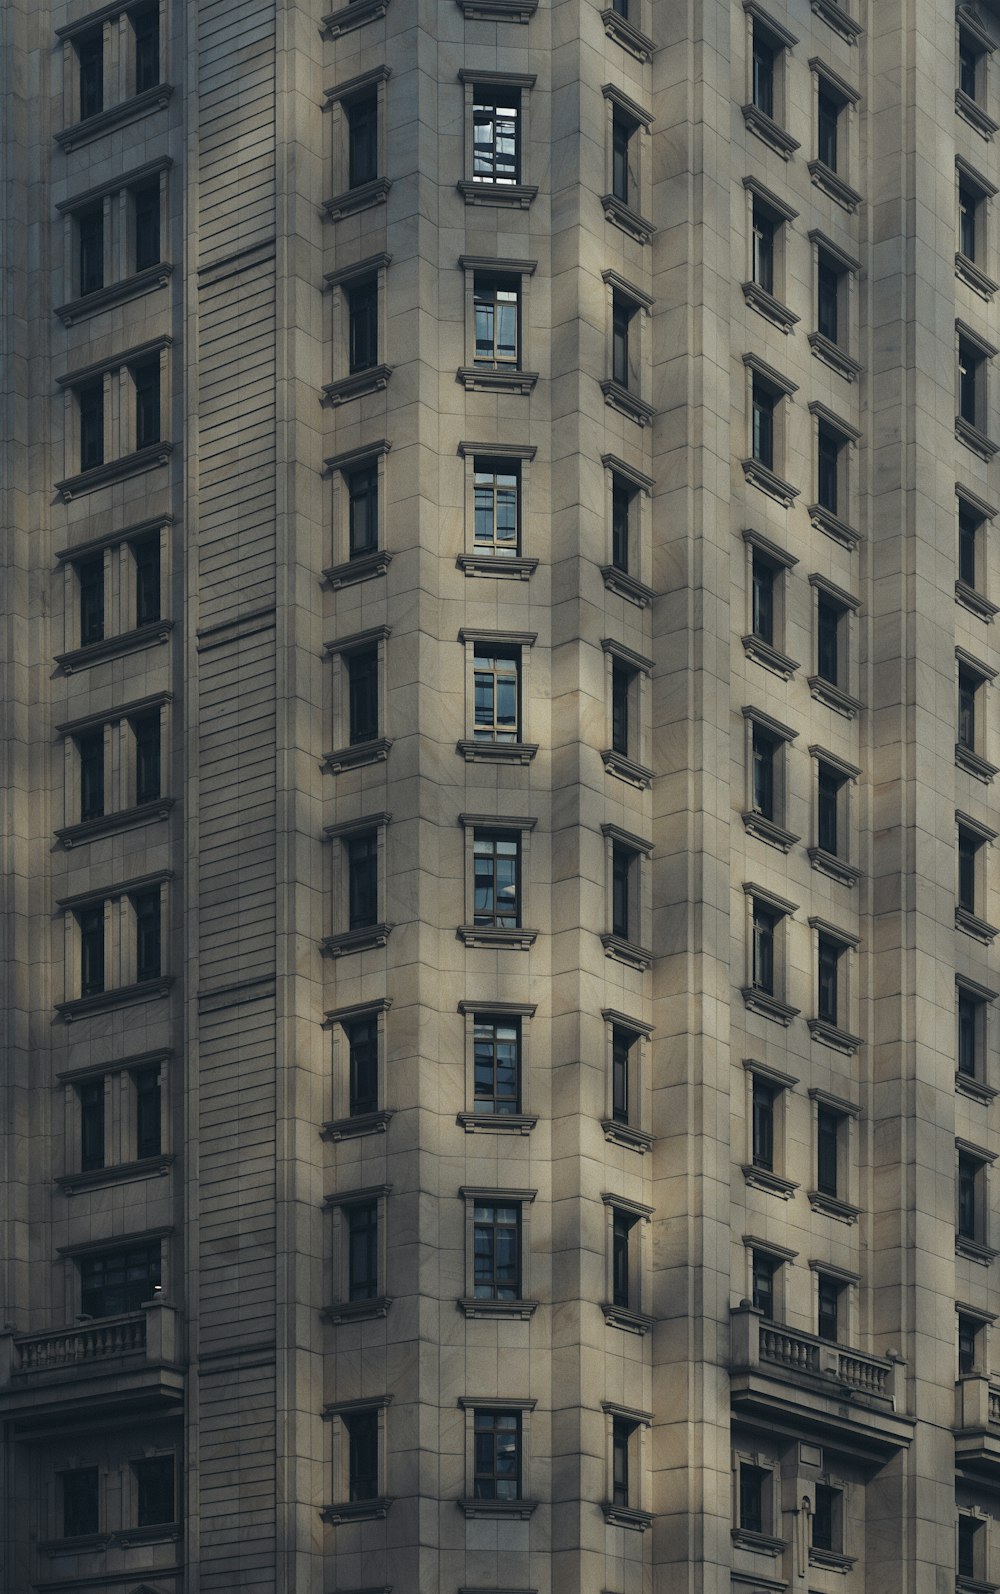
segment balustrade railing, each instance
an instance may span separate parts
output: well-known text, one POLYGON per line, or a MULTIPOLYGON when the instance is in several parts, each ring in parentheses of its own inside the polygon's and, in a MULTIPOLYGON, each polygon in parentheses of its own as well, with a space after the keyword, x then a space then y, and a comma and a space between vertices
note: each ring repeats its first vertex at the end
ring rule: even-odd
POLYGON ((810 1375, 830 1379, 852 1393, 892 1403, 894 1399, 894 1364, 892 1358, 878 1357, 850 1347, 842 1347, 807 1333, 765 1319, 761 1311, 746 1302, 732 1312, 733 1341, 732 1352, 734 1368, 766 1368, 786 1372, 790 1375, 810 1375))
POLYGON ((14 1372, 23 1374, 54 1370, 113 1358, 146 1353, 146 1313, 140 1312, 76 1325, 70 1328, 35 1335, 14 1337, 14 1372))

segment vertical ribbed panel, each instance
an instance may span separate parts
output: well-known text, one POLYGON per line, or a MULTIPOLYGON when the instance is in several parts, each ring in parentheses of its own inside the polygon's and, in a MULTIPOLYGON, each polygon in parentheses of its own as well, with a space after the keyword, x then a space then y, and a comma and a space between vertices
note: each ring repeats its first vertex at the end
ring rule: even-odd
POLYGON ((203 1371, 199 1386, 199 1437, 202 1550, 199 1581, 202 1594, 256 1594, 275 1594, 275 1383, 273 1365, 203 1371))

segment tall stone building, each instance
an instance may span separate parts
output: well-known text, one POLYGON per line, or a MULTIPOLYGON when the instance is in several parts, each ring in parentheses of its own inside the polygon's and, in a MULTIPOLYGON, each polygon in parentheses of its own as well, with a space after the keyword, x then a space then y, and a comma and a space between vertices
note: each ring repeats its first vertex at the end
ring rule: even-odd
POLYGON ((356 0, 333 11, 275 0, 4 0, 2 28, 2 1075, 0 1419, 3 1423, 3 1588, 17 1594, 861 1594, 985 1594, 1000 1584, 1000 1065, 997 818, 1000 441, 1000 4, 920 0, 474 0, 356 0))

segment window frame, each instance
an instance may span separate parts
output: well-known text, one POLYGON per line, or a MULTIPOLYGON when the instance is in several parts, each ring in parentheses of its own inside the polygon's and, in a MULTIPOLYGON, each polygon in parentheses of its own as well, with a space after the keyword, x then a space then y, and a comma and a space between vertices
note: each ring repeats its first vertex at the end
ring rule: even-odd
POLYGON ((606 219, 642 246, 651 241, 657 229, 649 218, 652 208, 651 155, 650 133, 654 116, 612 82, 606 82, 600 87, 603 96, 606 140, 605 171, 605 190, 600 199, 606 219))
POLYGON ((813 78, 813 147, 816 153, 807 165, 811 181, 851 215, 858 209, 863 196, 849 183, 858 162, 857 108, 861 92, 818 57, 812 56, 808 64, 813 78))
POLYGON ((601 1013, 605 1031, 606 1083, 605 1113, 599 1122, 606 1141, 629 1148, 642 1154, 653 1145, 656 1137, 652 1132, 651 1079, 651 1041, 655 1026, 612 1008, 602 1008, 601 1013), (621 1058, 622 1047, 627 1038, 626 1054, 621 1058))
POLYGON ((537 267, 537 260, 462 254, 457 262, 464 275, 464 300, 465 358, 456 375, 467 391, 530 394, 538 380, 539 371, 527 369, 526 357, 532 338, 530 283, 537 267), (516 291, 517 348, 515 360, 490 360, 478 359, 476 308, 478 290, 477 280, 508 284, 505 291, 516 291))
POLYGON ((339 638, 324 645, 324 653, 331 663, 330 706, 335 746, 323 759, 323 768, 334 774, 363 765, 386 761, 393 742, 387 735, 386 717, 390 700, 388 684, 388 641, 391 635, 391 627, 377 626, 339 638), (355 737, 353 727, 353 682, 351 672, 352 659, 374 657, 376 734, 363 739, 355 737))
POLYGON ((862 1043, 862 1037, 856 1034, 858 998, 856 988, 856 969, 850 954, 857 951, 861 943, 859 936, 817 915, 810 915, 807 922, 813 935, 814 978, 813 983, 815 1016, 807 1019, 807 1025, 814 1041, 847 1055, 854 1055, 862 1043), (829 993, 824 993, 824 975, 833 981, 832 997, 835 1007, 832 1017, 825 1004, 831 999, 829 993))
POLYGON ((528 765, 538 751, 538 744, 527 738, 532 699, 531 653, 537 639, 537 632, 494 631, 462 626, 457 637, 464 649, 465 735, 458 740, 455 748, 467 762, 528 765), (515 665, 517 702, 515 734, 511 740, 478 735, 476 720, 477 694, 476 658, 478 649, 492 649, 495 660, 508 657, 515 665))
POLYGON ((956 396, 955 431, 957 438, 981 458, 990 462, 1000 446, 992 437, 993 399, 993 378, 990 364, 1000 350, 961 318, 955 319, 956 396))
POLYGON ((330 1035, 330 1072, 329 1117, 323 1125, 322 1138, 333 1143, 372 1133, 384 1133, 393 1112, 386 1107, 387 1085, 387 1056, 386 1015, 392 1004, 392 998, 383 997, 326 1010, 322 1026, 330 1035), (374 1064, 375 1105, 366 1111, 354 1111, 353 1081, 354 1073, 351 1032, 353 1027, 371 1022, 375 1027, 374 1064))
POLYGON ((474 1396, 459 1396, 458 1406, 464 1413, 465 1423, 464 1444, 465 1464, 464 1492, 458 1503, 467 1519, 499 1519, 528 1520, 538 1504, 531 1496, 530 1484, 534 1478, 530 1443, 531 1417, 537 1403, 532 1397, 505 1397, 483 1394, 474 1396), (476 1492, 477 1467, 476 1462, 476 1419, 481 1413, 508 1418, 515 1417, 516 1449, 516 1470, 514 1493, 507 1497, 485 1496, 476 1492))
POLYGON ((852 765, 818 744, 811 744, 808 751, 816 767, 813 783, 814 818, 812 828, 814 843, 807 850, 811 867, 852 888, 861 877, 861 871, 854 859, 857 846, 854 822, 855 788, 861 772, 858 766, 852 765), (833 851, 825 844, 828 838, 824 830, 823 815, 823 776, 831 777, 836 784, 833 795, 837 850, 833 851))
POLYGON ((654 773, 647 763, 650 751, 648 725, 655 661, 640 654, 611 638, 602 638, 601 645, 604 657, 608 745, 601 751, 601 759, 608 773, 640 789, 649 789, 654 773), (623 727, 621 721, 624 708, 625 746, 616 745, 623 727))
POLYGON ((322 388, 324 402, 334 408, 367 394, 385 390, 394 369, 386 363, 386 331, 388 308, 388 270, 392 257, 384 251, 326 273, 323 279, 324 289, 329 295, 328 321, 332 362, 332 380, 322 388), (366 286, 371 288, 374 311, 374 339, 371 360, 363 366, 354 366, 352 349, 353 325, 352 294, 366 286))
POLYGON ((997 187, 961 156, 956 155, 956 196, 958 216, 955 262, 956 275, 988 302, 999 287, 990 274, 994 259, 992 218, 990 202, 998 193, 997 187), (965 246, 972 243, 971 251, 965 246))
POLYGON ((387 1289, 389 1251, 388 1240, 390 1184, 373 1184, 327 1195, 324 1202, 332 1228, 330 1254, 333 1258, 327 1287, 329 1303, 322 1312, 323 1319, 335 1325, 385 1317, 393 1303, 387 1289), (362 1213, 366 1216, 373 1211, 375 1222, 369 1226, 374 1235, 372 1292, 354 1294, 354 1264, 352 1214, 362 1213))
POLYGON ((536 75, 462 68, 457 75, 463 91, 464 158, 463 175, 456 186, 466 205, 480 205, 527 209, 538 192, 538 185, 532 183, 531 92, 537 80, 536 75), (490 180, 475 171, 475 132, 477 107, 496 106, 503 90, 516 94, 514 152, 514 177, 510 180, 490 180))
POLYGON ((457 452, 464 465, 464 545, 455 562, 466 576, 506 577, 528 580, 538 563, 537 557, 528 557, 524 551, 535 541, 534 519, 529 513, 530 497, 530 471, 537 452, 535 445, 462 441, 458 445, 457 452), (501 466, 511 467, 502 473, 514 476, 516 485, 517 536, 515 545, 507 552, 496 541, 496 518, 494 514, 494 538, 492 544, 478 543, 476 537, 476 476, 491 474, 495 479, 501 466))
POLYGON ((745 83, 746 101, 741 109, 746 127, 786 161, 800 146, 787 130, 788 97, 787 93, 788 57, 799 41, 755 0, 743 0, 746 26, 745 41, 746 78, 745 83), (770 110, 759 93, 756 66, 758 34, 762 45, 767 44, 771 50, 771 83, 770 110))
POLYGON ((466 1319, 504 1319, 529 1320, 539 1303, 532 1298, 531 1207, 537 1195, 535 1189, 461 1186, 458 1193, 463 1205, 464 1239, 464 1293, 457 1303, 466 1319), (507 1297, 479 1295, 476 1278, 477 1226, 485 1226, 487 1219, 477 1219, 477 1209, 517 1208, 517 1294, 507 1297))
POLYGON ((173 269, 164 246, 169 236, 169 182, 173 159, 167 155, 145 163, 118 177, 75 194, 55 206, 62 219, 64 249, 63 302, 54 311, 67 328, 107 307, 124 302, 167 285, 173 269), (140 264, 138 256, 137 195, 156 190, 157 257, 140 264), (82 280, 80 224, 89 217, 99 222, 100 282, 89 286, 82 280))
POLYGON ((606 1523, 644 1532, 653 1522, 648 1474, 652 1413, 602 1399, 601 1408, 605 1418, 606 1491, 602 1509, 606 1523))
POLYGON ((748 454, 741 463, 746 481, 788 509, 799 495, 800 489, 785 481, 781 474, 787 457, 788 425, 788 404, 798 389, 798 385, 754 354, 744 354, 742 358, 745 371, 748 454))
POLYGON ((958 766, 985 783, 990 783, 1000 769, 987 758, 990 715, 987 699, 990 688, 998 672, 960 647, 956 647, 957 709, 955 760, 958 766))
POLYGON ((66 1021, 88 1011, 127 1005, 132 1002, 167 995, 174 978, 169 972, 170 952, 170 886, 174 872, 162 870, 124 882, 62 898, 54 905, 64 919, 64 998, 55 1004, 56 1010, 66 1021), (139 946, 134 900, 144 892, 159 892, 158 942, 160 955, 160 972, 142 979, 138 977, 139 946), (87 944, 92 947, 100 965, 87 980, 87 944))
POLYGON ((955 1244, 956 1254, 980 1263, 992 1261, 999 1252, 991 1243, 991 1206, 992 1168, 998 1154, 956 1136, 956 1198, 955 1244))
POLYGON ((601 1198, 604 1207, 606 1264, 605 1297, 601 1306, 607 1326, 642 1336, 652 1328, 653 1320, 650 1311, 649 1249, 653 1207, 626 1198, 616 1193, 603 1192, 601 1198), (621 1253, 619 1227, 625 1231, 625 1278, 621 1279, 621 1253))
POLYGON ((788 966, 786 921, 794 919, 797 906, 756 883, 748 881, 742 885, 745 901, 746 982, 741 989, 741 996, 748 1011, 787 1027, 800 1010, 786 1002, 788 966), (770 922, 772 962, 770 986, 754 982, 759 978, 755 966, 754 951, 758 913, 763 914, 770 922))
POLYGON ((988 851, 998 833, 966 813, 956 812, 957 842, 956 846, 957 868, 955 922, 958 928, 989 945, 998 933, 997 928, 987 921, 984 910, 988 907, 990 897, 988 851))
POLYGON ((457 1004, 464 1021, 464 1046, 465 1108, 457 1114, 456 1121, 466 1133, 481 1132, 511 1134, 528 1134, 537 1122, 537 1115, 530 1111, 534 1089, 531 1070, 531 1020, 537 1008, 534 1003, 463 999, 457 1004), (476 1089, 476 1030, 492 1020, 495 1034, 497 1022, 514 1031, 518 1089, 510 1112, 485 1109, 481 1104, 489 1099, 495 1102, 509 1098, 478 1096, 476 1089))
POLYGON ((134 25, 135 13, 158 14, 158 7, 135 0, 119 7, 104 8, 55 29, 55 37, 63 46, 62 78, 64 126, 55 136, 63 150, 71 150, 110 128, 127 123, 168 102, 172 91, 167 78, 167 30, 157 25, 154 55, 156 79, 140 87, 137 74, 138 35, 134 25), (89 41, 97 60, 101 103, 87 105, 81 92, 79 58, 81 43, 89 41))
POLYGON ((819 229, 810 229, 808 236, 812 250, 815 316, 815 328, 807 335, 812 354, 849 383, 854 383, 863 368, 856 357, 859 337, 859 287, 860 261, 847 253, 828 235, 819 229), (824 324, 822 313, 822 276, 824 272, 835 277, 835 296, 836 337, 832 337, 829 324, 824 324))
POLYGON ((995 46, 988 33, 980 27, 970 6, 962 5, 960 14, 956 16, 956 68, 955 110, 983 137, 989 141, 1000 129, 1000 124, 985 110, 992 97, 994 67, 992 59, 995 46), (964 69, 963 54, 971 55, 973 76, 970 82, 964 69), (967 92, 970 86, 975 87, 974 95, 967 92))
POLYGON ((600 828, 604 843, 606 921, 608 929, 600 935, 605 956, 640 970, 648 969, 652 961, 652 842, 613 823, 604 822, 600 828), (616 924, 617 913, 616 896, 621 894, 621 860, 625 865, 625 907, 628 932, 626 936, 616 924))
POLYGON ((856 642, 857 616, 862 603, 859 599, 817 572, 811 572, 807 580, 812 591, 813 655, 815 667, 806 679, 811 695, 847 719, 853 719, 863 707, 858 694, 860 674, 856 642), (837 680, 831 680, 820 672, 820 648, 822 640, 820 630, 821 604, 837 612, 837 680))
POLYGON ((388 1452, 388 1410, 394 1397, 388 1393, 374 1397, 369 1396, 325 1404, 322 1415, 331 1428, 331 1465, 333 1503, 321 1508, 320 1517, 329 1524, 384 1519, 392 1502, 387 1493, 389 1463, 388 1452), (352 1423, 355 1419, 373 1416, 376 1453, 375 1493, 359 1497, 352 1479, 352 1423))
POLYGON ((153 640, 166 641, 174 623, 164 611, 168 606, 171 587, 169 530, 174 516, 167 514, 125 528, 117 532, 60 550, 55 556, 62 568, 64 632, 64 649, 55 660, 69 672, 153 640), (155 543, 158 547, 159 616, 139 622, 137 607, 138 567, 135 552, 137 546, 155 543), (83 590, 80 572, 83 565, 91 567, 100 606, 99 633, 84 642, 80 618, 83 590))
POLYGON ((956 972, 956 1059, 955 1076, 956 1090, 988 1105, 998 1093, 992 1082, 995 1070, 993 1059, 992 1007, 999 993, 964 974, 956 972), (963 1023, 963 1003, 969 1017, 963 1023), (971 1062, 971 1068, 963 1067, 963 1062, 971 1062))
POLYGON ((754 177, 747 176, 742 179, 746 196, 747 234, 747 275, 741 289, 748 305, 786 333, 790 333, 801 318, 787 306, 787 226, 797 218, 799 213, 754 177), (770 238, 770 285, 756 241, 768 229, 770 238))
POLYGON ((800 838, 787 828, 789 804, 789 750, 799 733, 753 705, 744 705, 740 710, 744 722, 746 807, 740 815, 747 833, 786 854, 800 838), (767 813, 757 800, 761 794, 758 770, 764 776, 762 757, 766 745, 770 750, 768 769, 770 778, 771 812, 767 813))
POLYGON ((606 362, 607 376, 599 382, 605 404, 643 428, 654 420, 657 412, 647 397, 651 376, 650 368, 651 314, 655 299, 614 270, 608 269, 601 273, 606 290, 607 338, 606 362))
POLYGON ((746 527, 741 534, 745 549, 745 568, 747 601, 746 630, 741 640, 746 656, 784 680, 788 680, 801 666, 785 653, 789 581, 790 573, 800 560, 754 529, 746 527), (770 573, 771 631, 770 641, 757 626, 757 567, 770 573))
POLYGON ((464 833, 464 922, 457 927, 457 935, 467 948, 484 949, 490 947, 522 951, 528 950, 537 938, 537 929, 527 927, 531 893, 531 872, 529 864, 530 836, 537 823, 536 817, 461 813, 457 820, 464 833), (506 839, 517 838, 518 902, 516 912, 518 923, 512 926, 476 923, 474 900, 475 887, 474 850, 476 839, 489 836, 506 839))
POLYGON ((392 445, 387 439, 381 439, 326 458, 324 462, 324 474, 331 480, 333 491, 334 546, 337 563, 324 574, 334 587, 385 572, 391 557, 383 542, 387 524, 387 457, 392 445), (354 486, 361 472, 374 470, 374 532, 363 545, 354 548, 354 486))
POLYGON ((746 1184, 788 1201, 800 1186, 786 1175, 786 1142, 789 1108, 789 1097, 799 1082, 797 1078, 754 1058, 743 1058, 742 1063, 745 1080, 746 1159, 741 1169, 746 1184), (767 1092, 770 1098, 770 1162, 768 1166, 758 1155, 757 1140, 757 1088, 767 1092))
POLYGON ((171 412, 170 365, 171 335, 165 334, 128 349, 122 353, 57 377, 56 384, 63 391, 66 476, 54 485, 64 502, 110 483, 167 464, 174 446, 168 435, 171 412), (156 414, 158 436, 139 445, 137 430, 137 389, 134 374, 150 367, 158 374, 156 414), (93 442, 93 453, 86 452, 88 418, 100 421, 100 436, 93 442))
POLYGON ((387 132, 387 85, 393 70, 382 64, 370 70, 351 77, 325 91, 323 109, 330 114, 330 169, 337 192, 322 205, 328 220, 336 221, 384 203, 392 185, 386 173, 388 147, 387 132), (371 176, 352 180, 351 112, 362 106, 372 106, 373 171, 371 176))
POLYGON ((392 815, 384 811, 324 827, 324 839, 331 843, 332 875, 332 898, 336 928, 320 942, 323 955, 338 957, 351 953, 384 947, 394 926, 388 920, 388 901, 387 834, 392 815), (374 838, 375 900, 373 922, 352 926, 350 902, 351 843, 374 838))
POLYGON ((600 571, 605 587, 641 609, 649 606, 655 595, 648 583, 651 575, 651 551, 649 545, 649 519, 654 480, 611 452, 601 456, 604 479, 607 560, 600 571), (616 504, 624 498, 627 516, 625 529, 625 563, 619 563, 616 548, 616 504))

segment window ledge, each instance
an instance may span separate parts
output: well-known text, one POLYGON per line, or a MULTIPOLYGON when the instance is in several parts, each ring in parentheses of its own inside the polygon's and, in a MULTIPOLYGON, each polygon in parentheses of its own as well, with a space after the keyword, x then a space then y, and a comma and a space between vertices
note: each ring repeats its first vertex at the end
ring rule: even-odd
POLYGON ((322 767, 329 772, 335 774, 347 769, 380 762, 386 762, 392 741, 383 737, 359 743, 327 753, 322 762, 322 767))
POLYGON ((604 397, 605 404, 632 420, 642 428, 655 419, 657 413, 654 407, 631 393, 619 383, 611 379, 605 379, 600 382, 600 387, 604 397))
POLYGON ((752 634, 742 636, 742 643, 746 656, 784 680, 789 680, 801 665, 752 634))
POLYGON ((95 115, 61 130, 54 135, 55 141, 64 152, 70 151, 110 130, 120 127, 166 106, 173 93, 173 86, 167 83, 161 83, 95 115))
POLYGON ((538 0, 457 0, 460 9, 467 20, 475 20, 505 22, 520 24, 528 24, 538 8, 538 0))
POLYGON ((622 937, 607 933, 601 935, 601 940, 606 956, 639 970, 645 970, 650 967, 654 955, 652 951, 622 937))
POLYGON ((156 1156, 91 1170, 58 1176, 54 1181, 66 1196, 82 1191, 110 1185, 126 1183, 149 1177, 166 1175, 175 1159, 172 1154, 162 1154, 156 1156))
POLYGON ((1000 1585, 992 1582, 956 1576, 956 1594, 995 1594, 1000 1585))
POLYGON ((321 1138, 325 1141, 334 1143, 371 1134, 384 1134, 393 1115, 391 1111, 384 1110, 356 1115, 325 1122, 321 1131, 321 1138))
POLYGON ((605 1521, 610 1524, 638 1531, 643 1533, 652 1525, 654 1518, 653 1513, 635 1508, 604 1502, 602 1507, 605 1521))
POLYGON ((150 291, 167 285, 173 270, 173 265, 168 262, 161 262, 138 273, 73 300, 56 308, 54 312, 66 327, 109 307, 135 299, 150 291))
POLYGON ((830 339, 818 332, 808 334, 808 340, 813 354, 848 381, 853 382, 861 372, 861 365, 830 339))
POLYGON ((785 1540, 771 1536, 737 1528, 731 1530, 731 1538, 734 1545, 739 1548, 776 1558, 783 1554, 788 1545, 785 1540))
POLYGON ((655 42, 610 7, 600 12, 606 35, 644 64, 651 61, 655 48, 655 42))
POLYGON ((812 525, 817 529, 846 548, 853 550, 862 538, 859 530, 819 504, 813 504, 807 507, 812 525))
POLYGON ((785 333, 789 333, 801 318, 778 300, 775 296, 752 281, 747 281, 742 284, 742 289, 746 303, 753 309, 785 333))
POLYGON ((539 562, 537 558, 512 557, 474 553, 459 555, 455 564, 468 577, 507 578, 521 580, 529 580, 539 562))
POLYGON ((850 44, 855 44, 864 32, 862 25, 849 15, 837 0, 811 0, 811 10, 816 15, 850 44))
POLYGON ((88 667, 114 657, 167 641, 175 623, 170 620, 159 620, 133 630, 89 644, 54 657, 54 662, 67 674, 71 674, 74 670, 88 667))
POLYGON ((741 108, 746 127, 786 161, 800 146, 799 141, 794 138, 772 118, 751 103, 747 103, 741 108))
POLYGON ((378 364, 352 374, 333 383, 325 384, 322 390, 324 403, 336 407, 345 402, 373 393, 383 391, 387 386, 392 374, 392 368, 384 364, 378 364))
POLYGON ((983 595, 960 580, 955 581, 955 592, 956 600, 976 616, 987 623, 991 623, 1000 610, 1000 606, 992 603, 983 595))
POLYGON ((793 1018, 799 1015, 800 1010, 784 1003, 769 993, 751 987, 741 987, 741 995, 747 1010, 787 1027, 793 1018))
POLYGON ((535 1511, 538 1502, 524 1499, 512 1500, 492 1500, 469 1497, 463 1497, 455 1501, 467 1519, 492 1519, 529 1520, 535 1511))
POLYGON ((493 206, 501 208, 528 209, 538 192, 538 185, 490 183, 478 182, 470 180, 461 180, 457 185, 458 191, 462 196, 466 205, 493 206))
POLYGON ((960 252, 955 255, 955 272, 957 277, 988 302, 992 300, 999 285, 978 268, 970 259, 960 252))
POLYGON ((538 1306, 538 1301, 522 1299, 509 1301, 483 1300, 468 1297, 458 1299, 457 1305, 467 1319, 512 1319, 527 1320, 531 1318, 538 1306))
POLYGON ((336 934, 323 938, 320 948, 323 955, 335 957, 384 947, 394 926, 387 923, 380 923, 336 934))
POLYGON ((861 869, 818 847, 808 847, 807 852, 812 868, 849 887, 853 887, 861 877, 861 869))
POLYGON ((791 507, 801 491, 779 477, 771 470, 758 461, 751 458, 741 461, 745 477, 749 484, 756 487, 786 508, 791 507))
POLYGON ((62 1020, 68 1023, 97 1013, 133 1005, 142 1002, 166 997, 174 983, 172 975, 115 988, 89 996, 76 998, 55 1004, 55 1009, 62 1020))
POLYGON ((850 1203, 815 1190, 810 1190, 807 1195, 812 1210, 847 1224, 857 1223, 862 1209, 850 1203))
POLYGON ((141 1527, 121 1528, 114 1531, 110 1536, 110 1547, 127 1547, 135 1545, 166 1543, 179 1541, 181 1537, 181 1525, 175 1522, 141 1527))
POLYGON ((863 1043, 863 1038, 851 1034, 838 1026, 817 1018, 807 1019, 807 1024, 813 1040, 846 1055, 855 1055, 863 1043))
POLYGON ((176 801, 172 798, 158 799, 54 831, 55 836, 66 849, 118 832, 139 827, 152 822, 166 820, 176 801))
POLYGON ((761 815, 750 811, 743 811, 741 818, 747 833, 785 853, 801 838, 761 815))
POLYGON ((606 1141, 644 1154, 655 1142, 656 1137, 651 1133, 617 1121, 611 1118, 602 1118, 600 1124, 606 1141))
POLYGON ((359 1321, 368 1321, 385 1318, 392 1304, 391 1298, 382 1296, 369 1299, 337 1303, 324 1309, 321 1314, 324 1320, 334 1325, 339 1325, 359 1321))
POLYGON ((955 923, 957 928, 986 945, 992 944, 1000 930, 967 910, 956 906, 955 913, 955 923))
POLYGON ((601 752, 601 757, 605 768, 608 773, 640 789, 647 789, 652 785, 653 771, 628 758, 624 755, 609 749, 601 752))
POLYGON ((111 1541, 111 1533, 97 1533, 42 1541, 37 1544, 39 1552, 48 1556, 53 1556, 69 1554, 76 1555, 106 1549, 111 1541))
POLYGON ((642 1337, 653 1327, 653 1318, 649 1315, 637 1312, 605 1302, 600 1305, 607 1325, 642 1337))
POLYGON ((378 178, 369 182, 347 190, 323 202, 322 211, 327 220, 336 221, 345 217, 385 203, 392 184, 387 178, 378 178))
POLYGON ((955 100, 956 111, 987 141, 992 140, 993 136, 1000 128, 1000 124, 991 117, 973 100, 960 89, 956 89, 955 100))
POLYGON ((810 1546, 808 1560, 810 1567, 820 1568, 845 1574, 849 1573, 856 1563, 857 1558, 845 1555, 841 1553, 810 1546))
POLYGON ((320 1511, 321 1519, 326 1523, 333 1525, 344 1523, 371 1520, 384 1520, 394 1502, 394 1498, 381 1496, 369 1500, 340 1502, 323 1507, 320 1511))
POLYGON ((642 609, 651 605, 656 595, 654 590, 634 577, 612 565, 601 566, 601 575, 607 589, 614 592, 642 609))
POLYGON ((174 447, 170 441, 161 441, 141 450, 135 451, 55 483, 55 488, 65 502, 105 486, 167 464, 174 447))
POLYGON ((855 214, 864 197, 844 181, 831 169, 820 160, 813 160, 808 163, 808 168, 812 182, 849 213, 855 214))
POLYGON ((482 949, 492 948, 497 949, 528 950, 534 943, 539 933, 536 929, 512 929, 464 924, 457 928, 457 936, 468 947, 482 949))
POLYGON ((955 432, 957 439, 981 458, 988 462, 992 460, 1000 447, 998 443, 989 438, 984 432, 961 416, 956 415, 955 420, 955 432))
POLYGON ((957 766, 981 781, 985 784, 991 784, 999 768, 970 749, 956 742, 955 753, 955 761, 957 766))
POLYGON ((456 743, 456 749, 467 762, 528 765, 538 752, 538 744, 530 744, 521 742, 507 743, 480 741, 473 739, 464 739, 456 743))
POLYGON ((348 32, 385 16, 388 8, 389 0, 355 0, 322 18, 320 26, 323 37, 329 40, 333 40, 348 32))
POLYGON ((486 392, 501 392, 522 395, 527 395, 532 391, 539 378, 539 373, 501 366, 475 365, 460 367, 455 376, 467 391, 486 392))
POLYGON ((989 1106, 1000 1092, 996 1089, 962 1072, 956 1071, 955 1078, 955 1087, 958 1092, 984 1105, 989 1106))
POLYGON ((333 591, 376 576, 384 576, 393 556, 385 550, 376 550, 370 553, 327 568, 323 572, 323 578, 333 591))
POLYGON ((955 1251, 957 1255, 983 1266, 989 1266, 999 1254, 998 1250, 970 1238, 956 1234, 955 1241, 955 1251))
POLYGON ((467 1134, 478 1132, 527 1135, 533 1129, 538 1120, 537 1115, 513 1114, 497 1114, 470 1112, 460 1112, 456 1118, 456 1122, 467 1134))
POLYGON ((820 676, 809 676, 807 682, 812 697, 841 714, 846 718, 853 719, 860 711, 862 707, 860 700, 854 698, 820 676))
POLYGON ((643 245, 651 241, 657 230, 655 224, 645 218, 624 201, 610 193, 601 196, 601 203, 606 219, 643 245))
POLYGON ((771 1171, 750 1164, 742 1167, 743 1176, 747 1185, 762 1190, 786 1200, 791 1199, 798 1188, 798 1184, 771 1171))

